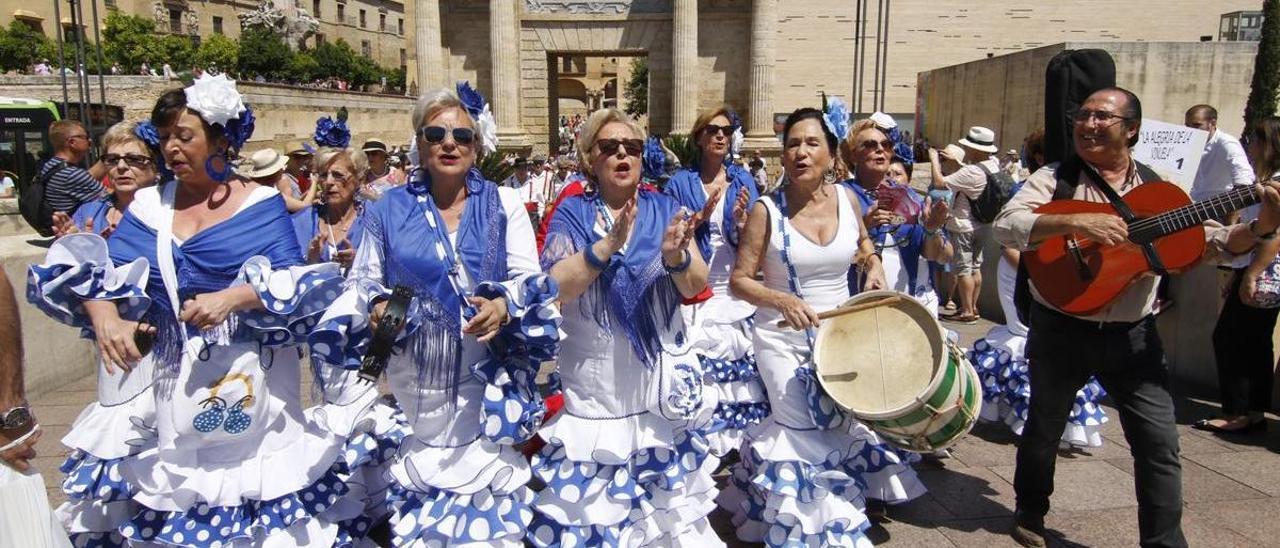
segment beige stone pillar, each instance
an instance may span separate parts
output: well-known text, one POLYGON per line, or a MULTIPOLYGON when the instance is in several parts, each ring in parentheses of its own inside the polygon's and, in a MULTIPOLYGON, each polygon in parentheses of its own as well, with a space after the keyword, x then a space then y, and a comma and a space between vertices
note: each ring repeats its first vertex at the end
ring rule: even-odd
POLYGON ((517 35, 517 4, 515 0, 490 0, 491 75, 493 88, 490 100, 498 126, 499 139, 504 147, 522 147, 526 145, 524 132, 520 125, 519 98, 520 73, 519 62, 519 45, 517 35))
POLYGON ((416 10, 415 49, 417 68, 416 78, 419 91, 446 85, 447 76, 445 69, 442 41, 440 9, 439 0, 416 0, 415 6, 416 10))
POLYGON ((749 116, 747 136, 773 138, 773 97, 777 12, 777 0, 754 0, 751 19, 749 104, 749 116))
POLYGON ((674 0, 673 35, 673 49, 672 124, 672 131, 677 133, 688 132, 692 127, 697 114, 699 92, 698 73, 698 19, 697 8, 698 0, 674 0))

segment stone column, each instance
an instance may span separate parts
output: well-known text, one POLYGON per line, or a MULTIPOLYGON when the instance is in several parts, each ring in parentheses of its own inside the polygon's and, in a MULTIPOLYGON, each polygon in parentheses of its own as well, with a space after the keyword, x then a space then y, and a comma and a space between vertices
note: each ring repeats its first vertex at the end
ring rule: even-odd
POLYGON ((415 49, 417 68, 417 85, 420 92, 430 88, 446 85, 447 76, 445 69, 442 39, 440 9, 439 0, 416 0, 415 5, 416 10, 415 49))
POLYGON ((692 127, 697 115, 699 88, 697 71, 698 61, 698 19, 697 8, 698 0, 674 0, 673 33, 673 41, 672 132, 688 132, 692 127))
POLYGON ((751 21, 749 106, 749 119, 746 133, 748 137, 772 139, 774 135, 773 126, 773 95, 777 14, 777 0, 754 0, 751 21))
POLYGON ((520 73, 519 60, 519 46, 517 34, 517 5, 515 0, 490 0, 490 27, 492 96, 490 100, 498 126, 499 137, 504 147, 522 147, 526 145, 523 131, 520 125, 519 98, 520 73))

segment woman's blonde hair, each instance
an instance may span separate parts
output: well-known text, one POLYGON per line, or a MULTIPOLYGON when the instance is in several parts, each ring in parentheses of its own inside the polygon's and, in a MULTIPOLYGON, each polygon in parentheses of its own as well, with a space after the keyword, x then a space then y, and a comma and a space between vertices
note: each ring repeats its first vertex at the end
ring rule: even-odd
MULTIPOLYGON (((702 149, 698 143, 701 134, 716 116, 723 116, 732 123, 734 111, 726 104, 722 104, 713 110, 700 114, 696 119, 690 131, 690 139, 696 151, 695 159, 700 160, 702 149)), ((733 136, 728 136, 731 142, 733 136)))
MULTIPOLYGON (((839 157, 835 167, 839 176, 847 178, 856 176, 856 163, 854 155, 861 143, 857 141, 856 137, 859 133, 871 129, 878 131, 888 139, 887 132, 879 128, 873 120, 865 119, 854 123, 850 128, 846 138, 839 146, 839 157)), ((891 161, 895 157, 891 148, 888 152, 891 161)))
POLYGON ((367 155, 362 150, 355 148, 345 148, 321 147, 313 156, 312 171, 319 174, 328 165, 340 155, 346 155, 353 168, 353 176, 359 184, 363 182, 369 167, 367 155))
POLYGON ((591 114, 581 128, 579 138, 576 144, 579 158, 580 168, 589 179, 594 181, 595 177, 591 167, 598 154, 595 148, 596 138, 601 129, 610 123, 616 122, 626 125, 638 139, 644 139, 644 133, 640 126, 625 113, 615 108, 600 109, 591 114))
POLYGON ((110 127, 103 135, 100 140, 102 147, 104 153, 115 147, 125 144, 132 143, 138 144, 148 155, 152 155, 151 151, 147 145, 135 132, 137 124, 133 122, 120 122, 110 127))

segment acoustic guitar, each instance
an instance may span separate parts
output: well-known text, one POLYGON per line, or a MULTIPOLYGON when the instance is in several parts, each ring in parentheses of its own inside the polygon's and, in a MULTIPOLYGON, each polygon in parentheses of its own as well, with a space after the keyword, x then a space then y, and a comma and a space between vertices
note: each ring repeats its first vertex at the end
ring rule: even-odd
MULTIPOLYGON (((1080 234, 1061 235, 1048 238, 1021 255, 1030 279, 1041 297, 1052 306, 1070 314, 1084 316, 1099 313, 1142 275, 1158 271, 1156 264, 1168 272, 1181 271, 1195 264, 1203 254, 1205 243, 1203 222, 1260 202, 1254 187, 1240 187, 1194 204, 1185 192, 1173 183, 1157 181, 1141 184, 1122 197, 1136 217, 1128 224, 1128 241, 1109 246, 1092 241, 1080 234), (1144 247, 1147 243, 1156 257, 1150 257, 1144 247)), ((1034 213, 1047 214, 1101 213, 1120 216, 1113 204, 1071 200, 1053 200, 1037 208, 1034 213)))

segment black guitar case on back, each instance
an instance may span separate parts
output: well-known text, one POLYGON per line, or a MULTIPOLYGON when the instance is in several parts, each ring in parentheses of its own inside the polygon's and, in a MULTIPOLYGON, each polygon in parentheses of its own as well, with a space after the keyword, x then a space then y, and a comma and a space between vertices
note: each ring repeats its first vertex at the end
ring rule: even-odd
POLYGON ((1116 71, 1114 61, 1106 50, 1096 49, 1064 50, 1051 59, 1046 69, 1045 102, 1045 154, 1046 164, 1061 161, 1074 154, 1071 113, 1078 108, 1089 95, 1095 91, 1116 86, 1116 71))
MULTIPOLYGON (((1071 115, 1090 95, 1098 90, 1116 86, 1116 73, 1114 60, 1106 50, 1097 49, 1065 50, 1054 56, 1047 65, 1045 79, 1045 163, 1062 162, 1066 165, 1076 165, 1071 115)), ((1030 293, 1028 273, 1024 264, 1020 262, 1015 283, 1014 300, 1018 318, 1024 325, 1030 325, 1030 311, 1033 298, 1030 293)), ((1055 190, 1053 200, 1070 199, 1074 194, 1076 179, 1072 178, 1066 185, 1061 179, 1055 190)))

